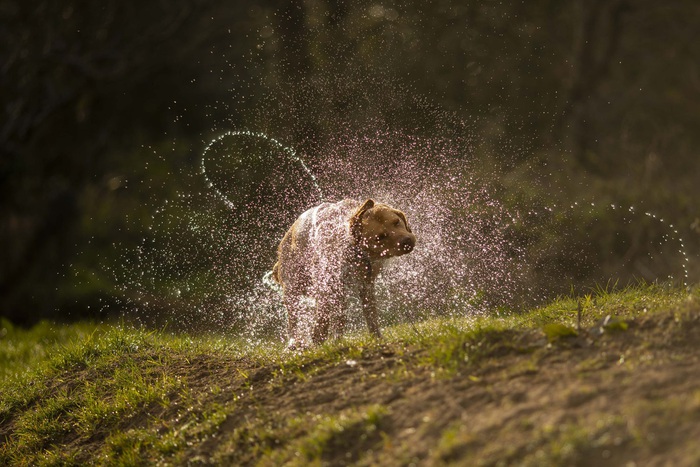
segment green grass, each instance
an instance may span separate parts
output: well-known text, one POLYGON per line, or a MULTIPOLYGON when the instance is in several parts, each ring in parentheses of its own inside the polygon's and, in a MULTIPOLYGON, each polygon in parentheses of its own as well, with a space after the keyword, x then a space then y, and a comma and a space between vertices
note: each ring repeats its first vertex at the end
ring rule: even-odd
POLYGON ((74 324, 69 326, 55 325, 45 321, 38 324, 28 330, 15 327, 5 319, 0 319, 0 326, 0 371, 0 380, 5 381, 9 379, 13 379, 38 363, 46 359, 62 347, 74 341, 84 341, 91 333, 100 332, 101 327, 87 323, 74 324))
MULTIPOLYGON (((222 421, 221 408, 214 406, 196 407, 195 395, 173 369, 201 353, 235 356, 240 354, 236 342, 228 343, 218 339, 193 340, 186 336, 176 336, 116 326, 99 326, 82 324, 52 328, 43 323, 29 331, 11 329, 4 338, 5 348, 25 350, 13 351, 15 358, 5 358, 3 370, 8 376, 0 386, 0 422, 11 423, 14 435, 0 451, 0 462, 41 463, 45 460, 68 462, 55 443, 65 438, 101 440, 100 455, 127 460, 148 450, 156 454, 171 454, 190 436, 202 436, 222 421), (174 417, 184 424, 190 424, 187 430, 159 417, 174 417)), ((66 453, 71 459, 80 453, 66 453)))
MULTIPOLYGON (((385 451, 395 446, 383 426, 391 409, 379 403, 330 413, 278 417, 261 411, 265 400, 298 384, 307 384, 319 373, 352 365, 355 360, 391 358, 392 366, 366 378, 380 378, 397 387, 427 372, 439 380, 464 375, 471 384, 481 384, 476 371, 482 364, 506 354, 524 354, 524 358, 507 371, 509 378, 538 374, 538 360, 527 356, 540 339, 553 345, 578 336, 578 315, 581 311, 581 330, 594 327, 609 315, 615 319, 605 333, 625 332, 628 321, 662 311, 682 314, 687 304, 700 302, 700 288, 690 292, 658 286, 641 286, 613 292, 598 289, 583 297, 565 297, 530 312, 436 319, 390 327, 380 342, 360 333, 299 353, 287 353, 280 343, 263 342, 253 345, 234 337, 177 335, 116 325, 77 324, 57 326, 43 322, 26 331, 2 321, 0 347, 0 465, 62 465, 93 463, 110 465, 175 464, 196 460, 226 463, 301 464, 335 461, 339 451, 360 464, 363 456, 347 443, 385 451), (205 448, 192 454, 193 446, 208 446, 223 429, 230 434, 204 457, 205 448)), ((545 426, 538 428, 537 439, 547 447, 522 459, 535 465, 542 459, 566 463, 598 442, 595 433, 571 423, 548 432, 545 426)), ((437 443, 434 458, 448 460, 461 451, 460 446, 475 442, 473 435, 458 424, 447 425, 437 443)), ((583 374, 601 368, 600 360, 594 359, 573 365, 583 374)), ((700 400, 696 393, 687 402, 697 412, 700 400)))

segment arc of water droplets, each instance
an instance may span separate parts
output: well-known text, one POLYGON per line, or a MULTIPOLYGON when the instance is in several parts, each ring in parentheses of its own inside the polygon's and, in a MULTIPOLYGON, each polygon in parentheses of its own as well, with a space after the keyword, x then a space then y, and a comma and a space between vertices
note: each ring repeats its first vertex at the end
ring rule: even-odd
POLYGON ((228 137, 232 137, 243 136, 261 139, 269 143, 280 150, 292 161, 298 163, 310 178, 319 195, 319 200, 324 200, 324 196, 322 191, 315 176, 302 159, 297 154, 293 148, 285 146, 277 140, 261 132, 257 132, 246 130, 230 130, 218 136, 209 142, 202 154, 200 169, 208 188, 212 189, 216 195, 224 201, 228 207, 234 207, 234 204, 209 178, 206 171, 206 163, 207 155, 212 146, 228 137))
MULTIPOLYGON (((683 238, 678 235, 678 231, 673 224, 666 223, 663 218, 658 218, 655 214, 648 212, 644 212, 645 215, 654 219, 661 223, 663 225, 667 226, 673 233, 672 237, 679 243, 680 247, 681 248, 677 251, 683 256, 682 267, 684 275, 684 281, 683 283, 686 288, 688 287, 688 275, 687 264, 689 261, 685 247, 683 238)), ((629 211, 633 212, 633 207, 631 207, 629 211)), ((617 209, 613 204, 612 209, 617 209)))
MULTIPOLYGON (((667 223, 664 219, 659 217, 655 214, 650 212, 644 212, 644 215, 657 221, 672 232, 671 237, 679 243, 680 248, 678 251, 682 256, 681 268, 682 268, 684 277, 683 286, 688 288, 689 272, 688 274, 687 264, 689 261, 683 238, 678 235, 678 231, 673 224, 667 223)), ((623 209, 623 208, 614 204, 610 204, 611 210, 623 209)), ((572 210, 579 206, 578 201, 568 207, 572 210)), ((627 210, 631 213, 637 213, 634 207, 630 206, 627 210)), ((551 212, 554 210, 550 207, 546 207, 545 209, 551 212)), ((591 201, 590 205, 592 208, 597 205, 591 201)), ((553 205, 554 208, 557 208, 557 205, 553 205)))

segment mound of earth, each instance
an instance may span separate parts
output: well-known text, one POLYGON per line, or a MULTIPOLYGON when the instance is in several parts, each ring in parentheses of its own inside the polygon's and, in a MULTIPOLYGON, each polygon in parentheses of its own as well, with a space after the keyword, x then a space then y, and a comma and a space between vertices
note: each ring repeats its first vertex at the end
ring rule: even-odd
POLYGON ((474 365, 467 361, 444 373, 421 364, 423 349, 384 347, 363 352, 360 358, 331 363, 321 360, 309 363, 295 373, 280 377, 281 368, 247 367, 243 361, 233 370, 230 363, 214 360, 197 362, 189 367, 198 369, 190 378, 204 385, 236 380, 222 391, 236 398, 236 407, 207 442, 192 447, 187 457, 193 461, 244 464, 267 460, 300 463, 316 458, 329 465, 365 465, 458 464, 465 465, 699 465, 700 454, 700 373, 699 368, 700 310, 683 313, 661 313, 630 320, 603 333, 590 330, 574 336, 547 339, 542 332, 493 332, 472 345, 483 347, 482 357, 474 365))
MULTIPOLYGON (((589 465, 593 466, 700 465, 700 305, 692 300, 680 310, 638 314, 635 319, 606 321, 580 332, 556 325, 540 330, 487 330, 464 340, 461 348, 443 353, 438 361, 433 350, 444 343, 437 334, 435 340, 409 344, 389 341, 264 359, 203 351, 163 354, 164 348, 127 345, 128 355, 119 355, 105 367, 93 364, 70 365, 48 383, 43 392, 0 421, 0 437, 33 460, 49 455, 79 463, 153 463, 181 465, 503 465, 589 465), (142 375, 135 381, 158 381, 166 376, 180 382, 164 397, 142 406, 123 409, 122 419, 81 431, 74 413, 84 409, 77 396, 87 388, 108 387, 117 367, 124 365, 125 360, 142 375), (25 413, 40 410, 58 418, 51 433, 27 438, 25 413), (58 395, 62 405, 52 409, 46 401, 58 395)), ((4 443, 5 459, 15 457, 4 443)))

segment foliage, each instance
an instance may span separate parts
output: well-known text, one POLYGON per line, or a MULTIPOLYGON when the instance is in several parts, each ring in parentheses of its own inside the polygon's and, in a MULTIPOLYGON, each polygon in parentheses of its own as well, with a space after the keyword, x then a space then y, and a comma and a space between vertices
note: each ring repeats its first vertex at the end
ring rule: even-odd
MULTIPOLYGON (((613 203, 657 212, 674 223, 691 254, 698 252, 698 115, 693 97, 697 95, 698 41, 694 40, 699 11, 695 1, 529 2, 361 2, 323 1, 240 2, 180 0, 166 3, 111 1, 95 3, 14 0, 2 4, 0 89, 6 98, 0 129, 0 242, 5 246, 0 263, 0 313, 14 322, 29 324, 44 318, 95 318, 123 294, 114 283, 114 270, 140 245, 154 240, 149 227, 151 213, 178 193, 201 193, 203 181, 194 181, 203 142, 222 129, 247 127, 272 134, 303 153, 313 167, 319 163, 340 135, 388 128, 424 136, 469 140, 471 149, 461 156, 480 169, 502 198, 527 207, 595 200, 602 206, 613 203)), ((553 220, 551 232, 515 231, 542 262, 533 266, 534 286, 553 284, 557 291, 613 276, 663 278, 677 261, 674 250, 649 269, 643 245, 654 244, 668 232, 662 226, 636 218, 626 224, 608 211, 595 210, 553 220)), ((696 259, 690 266, 693 281, 698 275, 696 259)))

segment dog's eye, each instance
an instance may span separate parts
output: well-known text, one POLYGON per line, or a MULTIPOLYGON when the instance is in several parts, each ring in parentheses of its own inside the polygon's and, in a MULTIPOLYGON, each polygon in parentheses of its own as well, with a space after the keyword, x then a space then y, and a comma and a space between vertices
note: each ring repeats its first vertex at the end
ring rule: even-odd
POLYGON ((380 241, 385 239, 389 236, 388 235, 387 233, 382 233, 377 236, 377 239, 380 241))
POLYGON ((401 223, 401 222, 398 218, 394 223, 393 225, 396 227, 399 227, 401 223))

